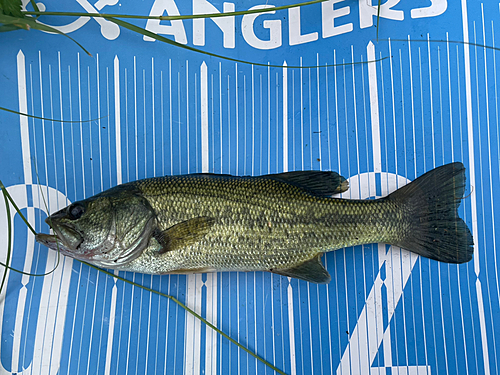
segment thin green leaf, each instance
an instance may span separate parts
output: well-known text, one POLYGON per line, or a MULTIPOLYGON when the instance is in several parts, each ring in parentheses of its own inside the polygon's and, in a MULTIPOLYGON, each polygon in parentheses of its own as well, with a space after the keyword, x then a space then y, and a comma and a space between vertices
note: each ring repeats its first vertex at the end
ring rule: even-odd
POLYGON ((107 275, 120 280, 128 283, 134 286, 169 299, 177 304, 189 313, 201 321, 209 327, 230 341, 244 351, 270 368, 276 372, 280 374, 285 375, 285 373, 266 360, 260 357, 256 354, 236 341, 219 329, 214 325, 205 319, 200 315, 175 298, 169 295, 160 292, 148 287, 141 285, 105 270, 91 264, 81 261, 88 266, 106 274, 107 275))
POLYGON ((48 121, 64 123, 84 123, 97 121, 105 118, 109 116, 103 116, 99 118, 95 119, 85 120, 74 120, 76 121, 66 120, 54 119, 42 117, 37 116, 24 113, 9 109, 8 108, 0 107, 0 110, 32 118, 37 119, 48 121))
POLYGON ((14 25, 1 25, 0 28, 0 32, 6 32, 13 31, 21 29, 20 28, 14 25))
MULTIPOLYGON (((8 199, 16 211, 27 226, 34 235, 38 234, 36 232, 22 213, 17 205, 1 181, 0 182, 0 189, 3 193, 4 197, 8 199)), ((54 268, 50 271, 43 274, 34 274, 21 271, 9 266, 7 260, 7 264, 0 262, 0 266, 2 266, 10 270, 24 275, 37 277, 50 275, 52 273, 56 270, 59 263, 59 258, 58 262, 54 268)), ((9 219, 10 217, 9 206, 7 208, 7 213, 9 219)), ((9 237, 11 232, 9 229, 9 237)), ((9 221, 9 227, 10 225, 10 219, 9 221)), ((5 203, 8 205, 8 202, 5 203)), ((1 294, 1 288, 0 291, 1 294)))
MULTIPOLYGON (((264 64, 237 59, 204 51, 193 47, 187 46, 141 28, 128 22, 113 18, 107 18, 108 20, 132 31, 168 44, 191 51, 208 55, 214 57, 239 63, 257 66, 283 68, 283 65, 264 64)), ((351 65, 362 64, 380 61, 388 57, 383 58, 370 61, 353 62, 338 64, 333 64, 318 66, 294 66, 290 65, 286 68, 293 69, 308 69, 322 67, 331 67, 347 65, 351 65)))
MULTIPOLYGON (((5 193, 6 190, 2 189, 4 193, 4 197, 6 209, 7 219, 8 240, 7 249, 7 255, 6 264, 10 269, 9 264, 11 255, 12 235, 11 219, 10 214, 10 207, 9 202, 5 193)), ((0 295, 2 291, 6 280, 7 272, 7 268, 4 272, 0 286, 0 295)))
MULTIPOLYGON (((35 11, 36 12, 40 12, 40 8, 39 10, 37 3, 33 0, 30 0, 30 3, 33 7, 35 11)), ((35 17, 35 18, 39 18, 37 17, 39 16, 35 17)))
POLYGON ((26 20, 30 18, 26 17, 16 17, 12 16, 2 13, 0 13, 0 23, 8 25, 11 24, 26 24, 26 20))
POLYGON ((22 1, 20 0, 0 0, 0 12, 7 15, 20 18, 23 18, 24 16, 22 12, 22 1))
MULTIPOLYGON (((42 197, 43 203, 48 216, 48 219, 50 223, 50 226, 53 227, 50 214, 46 200, 44 195, 41 189, 39 189, 39 192, 42 197)), ((37 178, 37 182, 39 187, 41 186, 38 171, 37 164, 34 158, 33 159, 33 164, 35 167, 35 173, 37 178)), ((57 246, 57 262, 54 268, 54 271, 59 266, 61 254, 60 253, 59 246, 57 246)))
POLYGON ((29 30, 30 28, 26 21, 27 18, 24 18, 14 17, 0 13, 0 24, 2 24, 5 26, 15 27, 17 29, 22 29, 29 30))
MULTIPOLYGON (((311 1, 271 8, 263 9, 258 9, 236 12, 220 13, 196 15, 174 16, 141 16, 113 14, 88 13, 74 12, 24 12, 25 14, 34 15, 78 16, 93 17, 99 17, 104 18, 134 32, 174 46, 186 49, 195 52, 230 61, 257 66, 283 68, 283 65, 277 65, 257 63, 232 58, 208 52, 179 43, 122 20, 118 19, 120 18, 148 19, 167 20, 224 17, 237 15, 241 15, 257 13, 262 13, 279 10, 325 2, 327 0, 314 0, 311 1)), ((339 64, 322 65, 321 67, 330 67, 347 65, 364 64, 372 61, 362 61, 360 62, 355 62, 339 64)), ((305 69, 318 68, 318 66, 287 66, 287 68, 294 69, 305 69)), ((373 61, 374 63, 382 59, 378 59, 373 61)))
POLYGON ((310 1, 275 7, 264 9, 257 9, 222 13, 187 15, 165 16, 145 16, 135 15, 113 14, 90 13, 76 12, 34 12, 24 11, 23 13, 27 15, 35 15, 39 16, 44 15, 58 16, 87 17, 116 18, 141 19, 147 19, 167 21, 191 19, 210 18, 214 18, 245 15, 250 14, 263 13, 271 11, 276 11, 316 4, 330 0, 313 0, 310 1))
POLYGON ((12 198, 3 184, 1 180, 0 181, 0 188, 2 191, 5 197, 7 197, 17 212, 28 227, 34 235, 38 234, 36 232, 21 212, 14 200, 12 198))
POLYGON ((50 26, 39 23, 34 20, 30 20, 29 24, 31 28, 36 29, 42 31, 50 32, 65 36, 76 44, 88 55, 92 57, 92 54, 88 51, 78 42, 74 39, 68 35, 50 26))
POLYGON ((30 29, 36 29, 42 31, 53 33, 65 36, 74 42, 90 56, 92 56, 83 46, 74 39, 62 32, 52 27, 38 22, 34 19, 28 17, 24 18, 17 18, 5 15, 0 14, 0 23, 7 25, 13 25, 17 26, 21 28, 30 29))
POLYGON ((377 20, 376 21, 377 23, 376 38, 378 42, 379 31, 379 27, 380 23, 379 24, 380 16, 381 4, 381 0, 378 0, 377 16, 377 20))
MULTIPOLYGON (((17 273, 24 275, 36 277, 42 277, 47 276, 54 272, 57 269, 58 265, 58 264, 50 271, 47 272, 43 274, 35 274, 22 271, 12 267, 4 263, 0 262, 0 266, 1 266, 10 270, 17 273)), ((1 295, 1 291, 0 289, 0 293, 1 295)))

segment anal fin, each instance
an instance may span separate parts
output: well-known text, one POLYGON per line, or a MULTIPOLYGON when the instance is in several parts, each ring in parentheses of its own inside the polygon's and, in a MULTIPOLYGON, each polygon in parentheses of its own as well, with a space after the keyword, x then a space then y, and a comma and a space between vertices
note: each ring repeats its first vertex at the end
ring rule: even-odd
POLYGON ((284 276, 291 277, 314 283, 323 284, 329 283, 331 279, 330 275, 321 262, 321 253, 311 259, 304 262, 294 267, 286 269, 271 269, 270 272, 278 274, 284 276))

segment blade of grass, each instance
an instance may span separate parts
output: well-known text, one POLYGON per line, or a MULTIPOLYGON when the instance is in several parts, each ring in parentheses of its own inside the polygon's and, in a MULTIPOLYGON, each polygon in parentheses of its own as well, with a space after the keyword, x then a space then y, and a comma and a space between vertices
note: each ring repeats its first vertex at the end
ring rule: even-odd
POLYGON ((35 235, 37 234, 36 232, 21 212, 17 205, 12 198, 3 184, 1 180, 0 181, 0 188, 2 191, 5 197, 9 198, 8 199, 12 204, 16 211, 20 216, 33 234, 35 235))
POLYGON ((250 14, 263 13, 271 11, 276 11, 316 4, 330 0, 313 0, 310 1, 275 7, 264 9, 257 9, 222 13, 187 15, 165 16, 148 16, 134 15, 95 13, 71 12, 55 12, 23 11, 24 14, 29 15, 34 15, 38 16, 45 15, 58 16, 89 17, 112 18, 144 19, 167 21, 192 19, 207 18, 214 18, 245 15, 250 14))
MULTIPOLYGON (((0 182, 0 189, 5 197, 12 205, 16 211, 32 233, 36 236, 36 232, 22 213, 17 205, 1 181, 0 182)), ((7 261, 7 264, 0 262, 0 266, 2 266, 11 270, 18 273, 30 276, 36 276, 36 277, 49 275, 55 271, 59 263, 59 258, 58 262, 54 268, 50 271, 46 273, 42 274, 34 274, 18 270, 14 268, 9 266, 7 261)), ((9 208, 7 205, 8 214, 7 212, 8 218, 8 223, 10 228, 10 215, 9 208)), ((8 230, 9 236, 11 235, 11 229, 8 230)), ((0 291, 1 294, 1 288, 0 291)), ((43 192, 42 195, 43 197, 43 192)))
MULTIPOLYGON (((32 227, 19 208, 3 184, 0 179, 0 189, 4 195, 4 199, 8 199, 13 206, 16 211, 33 234, 36 236, 37 234, 33 227, 32 227)), ((11 267, 7 264, 4 264, 0 262, 0 266, 2 266, 18 273, 30 276, 45 276, 49 275, 55 271, 58 267, 60 263, 60 253, 58 248, 57 254, 58 252, 57 262, 53 269, 47 273, 41 274, 33 274, 18 270, 11 267)), ((47 213, 49 212, 46 201, 45 197, 40 189, 40 193, 47 213)), ((37 178, 38 186, 41 186, 40 182, 37 167, 35 162, 35 171, 37 178)), ((8 219, 10 226, 10 213, 8 219)), ((9 236, 11 235, 11 231, 9 229, 9 236)), ((8 211, 9 209, 8 205, 7 207, 8 211)), ((50 221, 50 214, 49 219, 50 221)))
MULTIPOLYGON (((106 18, 110 21, 116 24, 139 34, 153 38, 161 42, 189 50, 195 52, 230 61, 257 66, 283 68, 283 65, 278 65, 258 63, 232 58, 208 52, 192 47, 181 44, 165 37, 161 36, 132 24, 115 18, 106 18)), ((351 65, 364 64, 372 62, 377 62, 383 60, 388 57, 383 57, 383 58, 370 61, 353 62, 338 64, 322 65, 319 67, 331 67, 347 65, 351 65)), ((318 66, 298 66, 288 65, 287 69, 307 69, 318 68, 318 66)))
MULTIPOLYGON (((38 171, 37 164, 35 159, 33 156, 33 164, 35 168, 35 172, 39 189, 39 192, 42 198, 45 209, 47 213, 51 228, 53 227, 49 210, 44 194, 40 187, 41 186, 38 171)), ((61 256, 58 243, 57 244, 57 262, 54 268, 55 271, 59 265, 61 256)))
MULTIPOLYGON (((30 0, 30 3, 33 7, 35 11, 36 12, 40 12, 40 10, 37 4, 34 0, 30 0)), ((39 17, 38 16, 36 17, 35 18, 35 19, 39 17)))
POLYGON ((0 110, 32 118, 37 119, 48 121, 64 123, 84 123, 96 121, 101 120, 109 116, 106 115, 95 119, 85 120, 76 120, 72 121, 68 120, 53 119, 49 118, 41 117, 20 112, 3 107, 0 107, 0 110))
POLYGON ((376 23, 377 24, 376 37, 376 38, 378 42, 379 34, 379 28, 380 22, 379 24, 380 16, 381 4, 381 0, 378 0, 377 16, 376 23))
POLYGON ((22 12, 22 1, 20 0, 0 0, 0 12, 4 14, 10 15, 16 17, 23 17, 22 12))
POLYGON ((7 32, 12 31, 19 30, 19 27, 12 25, 4 25, 0 26, 0 32, 7 32))
POLYGON ((232 338, 219 329, 214 325, 205 319, 200 315, 175 298, 171 296, 148 287, 138 284, 132 281, 126 279, 120 276, 100 268, 89 263, 81 261, 82 263, 103 273, 111 277, 116 278, 120 280, 128 283, 134 286, 169 299, 177 304, 181 307, 186 311, 198 319, 212 329, 231 342, 236 345, 241 349, 276 372, 282 375, 287 375, 279 369, 269 362, 259 356, 242 345, 237 341, 232 338))
MULTIPOLYGON (((35 274, 22 271, 12 267, 2 262, 0 262, 0 266, 1 266, 10 270, 17 273, 24 275, 36 277, 40 277, 47 276, 54 272, 57 268, 57 266, 55 267, 50 271, 46 273, 42 274, 35 274)), ((0 289, 0 293, 1 295, 1 291, 0 289)))
POLYGON ((11 255, 12 235, 12 231, 10 213, 10 207, 9 202, 7 198, 7 196, 4 190, 4 198, 6 207, 7 219, 8 240, 7 249, 7 253, 6 264, 7 266, 4 272, 0 286, 0 293, 1 295, 6 280, 7 274, 7 267, 10 268, 9 264, 11 255))
POLYGON ((10 26, 17 27, 15 28, 29 30, 30 26, 25 22, 26 18, 22 18, 10 16, 2 13, 0 13, 0 24, 2 24, 4 28, 10 26))
MULTIPOLYGON (((235 15, 242 15, 256 13, 264 13, 272 10, 269 8, 267 9, 259 9, 236 12, 220 13, 196 15, 174 16, 141 16, 113 14, 88 13, 74 12, 23 12, 27 15, 45 15, 68 16, 100 17, 105 19, 134 32, 174 46, 182 48, 195 52, 230 61, 257 66, 283 68, 283 65, 276 65, 257 63, 228 57, 208 52, 179 43, 122 20, 118 18, 148 19, 171 20, 185 19, 204 18, 225 17, 235 15)), ((328 0, 315 0, 272 8, 273 11, 314 4, 323 2, 328 0)), ((354 62, 339 64, 322 65, 321 67, 330 67, 347 65, 364 64, 372 61, 360 61, 362 62, 354 62)), ((318 68, 318 66, 294 66, 288 65, 287 69, 307 69, 318 68)), ((377 62, 385 58, 373 60, 373 62, 377 62)), ((43 25, 41 23, 36 24, 43 25)))
POLYGON ((22 18, 12 17, 4 14, 0 14, 0 24, 9 25, 13 25, 26 30, 33 29, 57 34, 62 35, 68 38, 78 45, 82 50, 90 56, 92 56, 89 51, 88 51, 79 43, 77 41, 66 34, 52 27, 38 22, 34 19, 28 17, 22 18))

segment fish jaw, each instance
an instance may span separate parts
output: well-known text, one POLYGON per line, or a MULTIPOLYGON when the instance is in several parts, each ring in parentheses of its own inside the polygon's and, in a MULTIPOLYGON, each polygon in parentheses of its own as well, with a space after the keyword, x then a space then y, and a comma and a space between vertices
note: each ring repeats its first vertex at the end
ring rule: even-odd
POLYGON ((41 233, 37 234, 36 234, 35 238, 37 242, 51 249, 56 251, 60 251, 63 255, 73 256, 73 254, 71 250, 66 247, 66 246, 57 235, 51 235, 41 233))
POLYGON ((83 241, 83 237, 79 232, 67 225, 59 223, 56 217, 50 217, 46 219, 46 223, 50 226, 54 233, 53 235, 43 234, 37 234, 35 238, 36 241, 55 251, 60 251, 65 254, 73 256, 75 252, 77 252, 80 245, 83 241))

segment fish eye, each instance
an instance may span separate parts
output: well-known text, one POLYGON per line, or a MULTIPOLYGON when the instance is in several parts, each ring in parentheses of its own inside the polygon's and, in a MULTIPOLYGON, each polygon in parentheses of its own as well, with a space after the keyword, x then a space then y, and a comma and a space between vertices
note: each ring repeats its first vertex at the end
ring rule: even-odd
POLYGON ((83 214, 85 211, 85 210, 84 206, 80 203, 73 203, 68 209, 68 214, 70 219, 72 220, 76 220, 80 218, 83 214))

